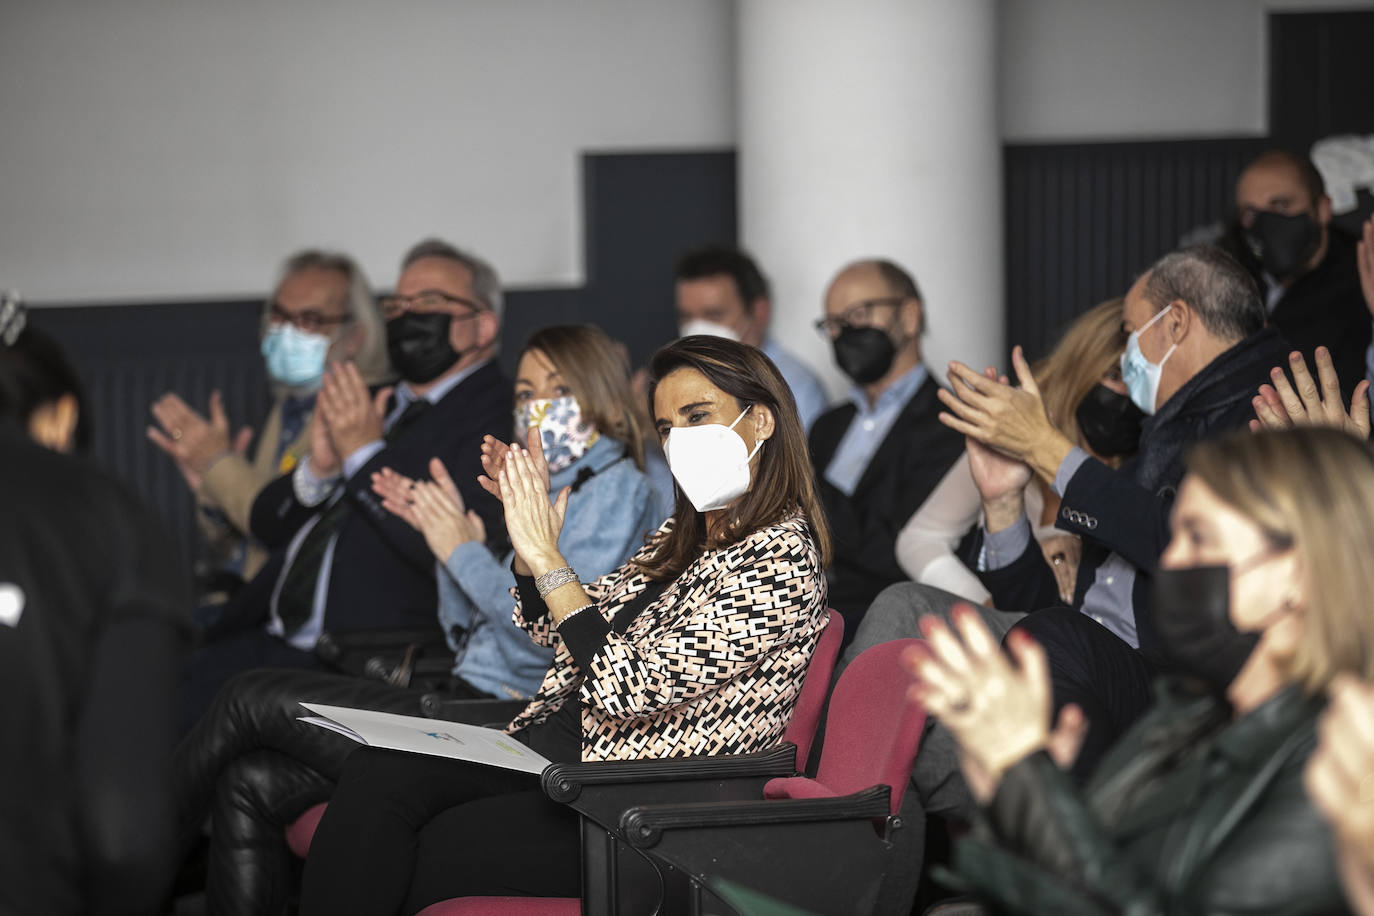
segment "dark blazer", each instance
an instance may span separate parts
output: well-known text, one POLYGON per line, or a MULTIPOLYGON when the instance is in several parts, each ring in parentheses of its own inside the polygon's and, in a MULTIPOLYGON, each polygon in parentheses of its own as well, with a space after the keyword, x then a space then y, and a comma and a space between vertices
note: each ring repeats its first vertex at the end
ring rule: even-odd
MULTIPOLYGON (((1142 427, 1140 452, 1117 471, 1090 457, 1070 481, 1063 496, 1057 527, 1083 537, 1083 549, 1078 571, 1073 606, 1079 609, 1099 567, 1114 551, 1145 574, 1136 576, 1132 597, 1140 649, 1150 651, 1157 645, 1148 609, 1148 577, 1168 543, 1168 515, 1184 470, 1183 462, 1187 449, 1195 443, 1244 427, 1254 415, 1251 401, 1272 367, 1285 365, 1290 346, 1274 329, 1266 328, 1217 357, 1174 394, 1142 427)), ((1008 567, 979 573, 997 608, 1010 611, 1029 611, 1062 605, 1055 576, 1033 539, 1023 554, 1008 567)))
MULTIPOLYGON (((436 625, 437 589, 434 577, 435 560, 422 535, 383 508, 371 488, 371 475, 385 466, 411 478, 428 478, 428 461, 435 456, 444 462, 469 508, 477 511, 487 526, 488 543, 505 543, 504 519, 499 502, 475 482, 481 472, 480 443, 487 433, 508 440, 512 426, 512 387, 494 361, 477 369, 416 419, 341 486, 351 510, 340 523, 330 571, 324 629, 335 632, 402 626, 436 625)), ((273 552, 268 564, 235 598, 232 626, 266 621, 271 595, 282 569, 286 550, 300 527, 323 511, 323 507, 306 507, 297 500, 289 473, 268 484, 254 502, 251 517, 252 533, 273 552)))
POLYGON ((964 437, 939 422, 938 385, 929 377, 905 406, 863 473, 852 496, 846 496, 823 476, 858 409, 851 402, 828 410, 815 420, 809 439, 811 457, 834 542, 834 560, 828 572, 830 605, 845 618, 846 637, 851 637, 871 602, 884 587, 908 578, 897 563, 894 548, 897 535, 964 450, 964 437))

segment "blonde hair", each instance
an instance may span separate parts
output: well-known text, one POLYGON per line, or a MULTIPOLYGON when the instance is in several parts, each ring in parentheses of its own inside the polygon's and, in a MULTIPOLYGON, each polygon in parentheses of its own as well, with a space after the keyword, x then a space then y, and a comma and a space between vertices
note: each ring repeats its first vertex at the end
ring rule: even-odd
POLYGON ((1115 298, 1098 304, 1077 318, 1068 328, 1052 352, 1033 367, 1033 373, 1042 392, 1044 403, 1055 427, 1074 443, 1085 447, 1076 420, 1077 407, 1107 373, 1118 367, 1127 338, 1122 326, 1123 299, 1115 298))
POLYGON ((1237 433, 1196 447, 1186 461, 1188 472, 1225 502, 1252 521, 1275 548, 1297 550, 1305 598, 1304 631, 1299 648, 1289 663, 1288 677, 1309 693, 1320 692, 1336 673, 1349 672, 1366 679, 1374 674, 1374 564, 1369 561, 1369 546, 1374 543, 1374 456, 1367 445, 1342 432, 1325 428, 1303 428, 1291 430, 1237 433))

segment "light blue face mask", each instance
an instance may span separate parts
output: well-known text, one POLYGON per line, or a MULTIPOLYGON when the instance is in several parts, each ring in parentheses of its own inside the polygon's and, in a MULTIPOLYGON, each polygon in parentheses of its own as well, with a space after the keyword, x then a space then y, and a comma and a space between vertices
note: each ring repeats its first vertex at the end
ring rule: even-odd
POLYGON ((1139 339, 1142 333, 1170 312, 1171 307, 1161 311, 1147 323, 1130 334, 1121 358, 1121 375, 1131 401, 1145 413, 1152 416, 1155 412, 1158 390, 1163 367, 1177 347, 1176 343, 1171 346, 1158 363, 1151 363, 1143 354, 1139 345, 1139 339))
POLYGON ((266 363, 267 370, 273 379, 291 388, 317 388, 322 378, 331 342, 329 336, 304 332, 288 322, 269 328, 262 341, 261 351, 266 363))

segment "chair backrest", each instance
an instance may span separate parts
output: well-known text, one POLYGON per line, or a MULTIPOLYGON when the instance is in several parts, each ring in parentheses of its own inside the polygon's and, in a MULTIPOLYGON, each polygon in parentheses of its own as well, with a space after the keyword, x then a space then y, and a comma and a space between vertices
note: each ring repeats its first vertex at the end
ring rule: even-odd
POLYGON ((827 622, 819 638, 802 683, 789 723, 782 740, 796 745, 796 769, 804 772, 819 725, 829 687, 839 655, 844 633, 843 617, 833 609, 827 609, 827 622))
POLYGON ((913 678, 901 662, 903 654, 921 639, 902 639, 878 644, 862 652, 843 672, 831 696, 826 721, 826 735, 815 780, 836 795, 845 795, 885 783, 891 788, 891 812, 895 815, 900 809, 925 722, 925 711, 906 697, 913 678))

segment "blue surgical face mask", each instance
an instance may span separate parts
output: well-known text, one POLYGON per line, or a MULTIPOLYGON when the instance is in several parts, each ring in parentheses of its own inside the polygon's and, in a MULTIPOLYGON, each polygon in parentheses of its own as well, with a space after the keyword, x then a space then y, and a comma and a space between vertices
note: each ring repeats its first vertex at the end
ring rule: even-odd
POLYGON ((1140 350, 1139 339, 1142 333, 1166 315, 1172 309, 1166 308, 1144 325, 1131 333, 1121 358, 1121 368, 1122 380, 1133 403, 1149 416, 1155 414, 1157 394, 1163 367, 1178 345, 1173 344, 1158 363, 1151 363, 1140 350))
POLYGON ((269 375, 278 382, 292 388, 317 388, 322 378, 331 342, 329 336, 304 332, 289 323, 271 326, 262 340, 261 350, 269 375))

